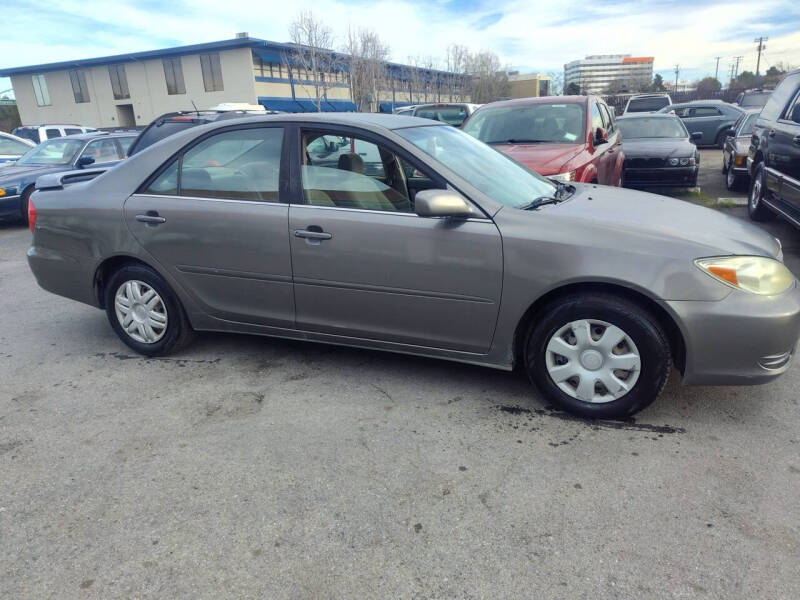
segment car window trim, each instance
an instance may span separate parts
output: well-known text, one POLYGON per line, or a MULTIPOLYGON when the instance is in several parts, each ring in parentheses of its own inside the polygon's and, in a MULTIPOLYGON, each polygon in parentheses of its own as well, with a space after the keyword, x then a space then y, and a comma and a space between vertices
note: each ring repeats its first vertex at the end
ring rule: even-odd
POLYGON ((288 128, 285 122, 272 122, 268 123, 258 122, 216 128, 193 139, 171 155, 148 177, 136 189, 133 194, 163 197, 194 198, 190 196, 181 196, 181 190, 182 166, 183 156, 195 146, 207 139, 216 135, 233 131, 259 128, 263 129, 267 128, 272 129, 279 128, 283 129, 282 147, 280 160, 278 189, 279 197, 277 202, 266 202, 262 200, 248 200, 211 197, 206 199, 216 200, 214 199, 242 202, 254 202, 264 204, 288 204, 286 179, 288 181, 287 164, 287 138, 288 128), (147 191, 150 185, 168 169, 173 165, 173 161, 177 161, 176 194, 152 194, 147 191))
POLYGON ((792 111, 795 106, 800 104, 800 86, 792 97, 777 120, 779 122, 797 127, 800 126, 800 123, 793 121, 790 117, 792 111))

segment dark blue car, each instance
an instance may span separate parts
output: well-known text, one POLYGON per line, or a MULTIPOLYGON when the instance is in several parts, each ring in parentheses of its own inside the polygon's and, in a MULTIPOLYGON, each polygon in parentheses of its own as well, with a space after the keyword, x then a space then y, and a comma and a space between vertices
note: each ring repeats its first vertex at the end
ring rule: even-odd
POLYGON ((0 167, 0 218, 18 218, 27 223, 28 199, 33 191, 36 179, 43 175, 80 169, 90 166, 105 167, 112 166, 126 157, 128 148, 136 137, 136 133, 113 133, 97 132, 63 137, 45 141, 31 149, 15 162, 0 167))

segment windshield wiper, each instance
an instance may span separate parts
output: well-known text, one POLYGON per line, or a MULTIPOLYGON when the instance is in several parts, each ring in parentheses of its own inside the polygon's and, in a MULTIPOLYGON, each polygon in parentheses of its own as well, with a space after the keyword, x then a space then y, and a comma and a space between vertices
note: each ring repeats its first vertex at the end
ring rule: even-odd
POLYGON ((529 203, 518 208, 522 210, 534 210, 540 207, 545 205, 556 204, 562 201, 562 199, 556 197, 546 196, 542 196, 537 198, 529 203))
POLYGON ((490 144, 513 144, 536 143, 545 143, 550 140, 533 139, 517 138, 510 138, 512 139, 500 140, 496 140, 487 143, 490 144))

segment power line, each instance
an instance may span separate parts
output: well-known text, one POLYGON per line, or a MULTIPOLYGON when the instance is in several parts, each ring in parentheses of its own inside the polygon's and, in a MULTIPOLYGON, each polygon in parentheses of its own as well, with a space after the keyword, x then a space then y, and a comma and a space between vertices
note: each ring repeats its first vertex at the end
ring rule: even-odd
POLYGON ((758 56, 757 60, 756 77, 760 76, 759 75, 760 64, 761 56, 762 52, 765 48, 764 42, 770 38, 762 36, 753 40, 758 44, 758 49, 757 47, 758 56))

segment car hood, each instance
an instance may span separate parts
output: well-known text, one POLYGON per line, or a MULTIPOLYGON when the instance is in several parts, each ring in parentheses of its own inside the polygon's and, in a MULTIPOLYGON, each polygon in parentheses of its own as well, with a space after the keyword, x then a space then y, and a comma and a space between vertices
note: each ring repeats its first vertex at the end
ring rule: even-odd
POLYGON ((637 138, 635 139, 623 139, 623 148, 626 158, 638 157, 657 158, 688 157, 693 156, 697 147, 687 139, 683 138, 637 138))
POLYGON ((528 168, 542 175, 552 175, 560 173, 563 166, 583 149, 583 144, 537 143, 539 144, 491 144, 494 148, 502 152, 528 168))
POLYGON ((49 166, 39 165, 35 166, 31 165, 12 165, 14 164, 0 168, 0 183, 2 183, 24 179, 28 180, 48 173, 53 173, 70 169, 70 165, 49 166))
POLYGON ((749 222, 685 201, 634 190, 578 183, 574 196, 563 203, 545 207, 554 216, 579 219, 593 226, 616 230, 621 234, 632 232, 651 239, 674 240, 676 254, 680 244, 691 244, 706 247, 706 256, 716 254, 734 254, 776 257, 780 254, 780 244, 776 238, 749 222))

